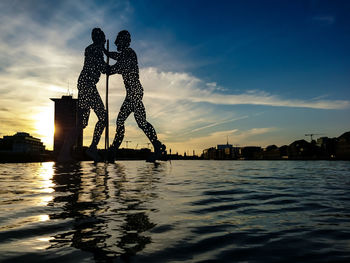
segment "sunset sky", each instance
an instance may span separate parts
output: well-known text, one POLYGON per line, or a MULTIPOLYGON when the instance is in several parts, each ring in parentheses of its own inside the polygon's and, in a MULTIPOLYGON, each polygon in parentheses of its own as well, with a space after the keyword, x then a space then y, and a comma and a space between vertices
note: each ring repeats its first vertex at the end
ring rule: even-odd
MULTIPOLYGON (((141 82, 144 88, 144 101, 148 119, 154 126, 161 139, 173 153, 186 151, 200 153, 203 149, 225 143, 228 137, 229 143, 242 146, 253 145, 266 146, 270 144, 284 145, 298 139, 310 139, 304 133, 317 133, 321 136, 335 137, 350 130, 350 1, 266 1, 243 0, 239 1, 167 1, 163 0, 141 1, 60 1, 0 0, 0 137, 23 131, 42 139, 47 148, 52 149, 53 139, 53 115, 54 105, 50 98, 58 98, 70 91, 76 98, 77 94, 76 82, 83 65, 84 50, 91 42, 91 29, 99 26, 111 42, 111 49, 115 49, 114 38, 119 31, 125 29, 130 31, 132 38, 131 46, 138 55, 141 82)), ((125 94, 121 76, 113 75, 110 79, 110 124, 111 138, 115 128, 115 120, 125 94)), ((129 147, 147 148, 147 138, 137 126, 132 114, 126 124, 126 140, 130 140, 129 147)), ((84 132, 84 145, 90 144, 96 117, 92 112, 88 128, 84 132)), ((105 94, 105 76, 102 75, 98 88, 103 99, 105 94)))

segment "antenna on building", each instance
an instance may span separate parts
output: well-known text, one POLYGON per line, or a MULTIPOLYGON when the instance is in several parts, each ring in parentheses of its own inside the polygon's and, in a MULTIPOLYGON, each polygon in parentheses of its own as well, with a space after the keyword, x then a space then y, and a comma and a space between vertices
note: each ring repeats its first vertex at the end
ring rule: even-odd
POLYGON ((133 142, 129 140, 127 140, 125 141, 126 145, 126 148, 128 148, 128 143, 133 142))
POLYGON ((69 79, 67 82, 67 95, 69 96, 73 96, 73 92, 70 92, 70 90, 69 79))

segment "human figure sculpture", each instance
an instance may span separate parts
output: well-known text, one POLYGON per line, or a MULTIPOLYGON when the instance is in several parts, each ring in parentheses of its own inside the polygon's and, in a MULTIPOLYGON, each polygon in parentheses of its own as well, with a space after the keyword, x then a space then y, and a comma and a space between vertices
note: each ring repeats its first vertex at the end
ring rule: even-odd
POLYGON ((104 32, 99 28, 93 28, 91 35, 93 43, 86 47, 84 65, 79 77, 77 86, 78 90, 77 124, 77 125, 66 138, 65 142, 58 157, 58 161, 67 161, 71 159, 70 151, 77 137, 78 130, 87 127, 91 108, 93 109, 98 118, 98 121, 95 126, 92 142, 86 153, 97 162, 99 159, 97 152, 97 147, 103 131, 106 125, 106 110, 96 86, 100 78, 101 73, 105 74, 109 65, 105 64, 103 52, 106 40, 104 32))
POLYGON ((114 43, 117 47, 117 52, 110 52, 104 50, 106 55, 116 61, 115 65, 110 66, 108 74, 110 75, 117 74, 121 74, 123 79, 126 90, 126 96, 118 114, 116 122, 117 127, 114 139, 110 149, 112 160, 115 158, 116 151, 120 146, 123 140, 125 131, 125 121, 133 111, 134 112, 134 116, 139 128, 141 128, 152 144, 154 148, 154 155, 147 161, 154 161, 163 158, 166 154, 165 149, 167 147, 158 140, 156 132, 154 128, 146 119, 146 113, 144 105, 142 101, 143 95, 143 88, 139 79, 139 71, 137 57, 135 51, 130 47, 131 37, 129 32, 125 30, 119 32, 114 43))

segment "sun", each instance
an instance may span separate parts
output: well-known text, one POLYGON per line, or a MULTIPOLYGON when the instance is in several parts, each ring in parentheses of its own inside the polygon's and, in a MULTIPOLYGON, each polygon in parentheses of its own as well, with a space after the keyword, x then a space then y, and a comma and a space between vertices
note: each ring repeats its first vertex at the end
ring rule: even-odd
POLYGON ((46 149, 52 149, 53 147, 54 126, 54 112, 53 108, 49 107, 44 109, 38 113, 34 116, 35 128, 35 132, 44 144, 46 147, 46 149))

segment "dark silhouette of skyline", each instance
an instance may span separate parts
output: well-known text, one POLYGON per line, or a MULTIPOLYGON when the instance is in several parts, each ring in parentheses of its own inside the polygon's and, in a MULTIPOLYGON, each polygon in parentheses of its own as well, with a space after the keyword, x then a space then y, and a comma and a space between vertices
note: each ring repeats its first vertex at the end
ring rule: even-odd
POLYGON ((218 145, 217 148, 213 147, 203 150, 202 159, 231 160, 305 160, 350 160, 350 132, 346 132, 337 138, 322 137, 317 139, 317 141, 313 140, 310 143, 303 139, 294 141, 290 144, 279 147, 275 145, 270 145, 265 148, 258 146, 234 147, 227 143, 227 145, 218 145))

